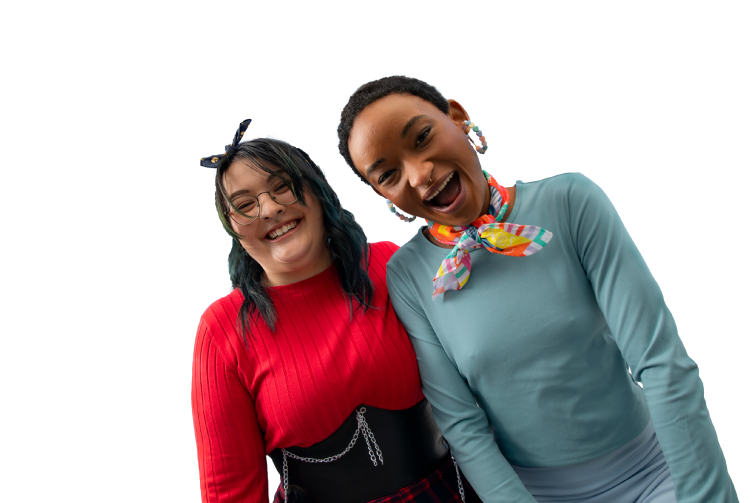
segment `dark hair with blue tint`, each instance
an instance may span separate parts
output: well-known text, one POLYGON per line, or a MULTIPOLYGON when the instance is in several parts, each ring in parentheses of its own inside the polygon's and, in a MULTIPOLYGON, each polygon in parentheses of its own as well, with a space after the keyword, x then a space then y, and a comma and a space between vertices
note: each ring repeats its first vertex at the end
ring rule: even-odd
POLYGON ((239 235, 233 230, 230 219, 230 208, 223 184, 224 175, 234 160, 245 160, 256 169, 290 180, 291 189, 298 195, 300 204, 305 204, 302 194, 306 192, 320 203, 322 210, 324 227, 329 240, 329 249, 333 256, 341 286, 353 315, 354 304, 366 311, 370 306, 373 294, 373 286, 367 272, 369 247, 365 234, 354 218, 353 214, 342 207, 337 196, 320 169, 304 151, 279 140, 269 139, 255 139, 240 144, 225 155, 218 164, 215 182, 216 191, 215 198, 217 211, 224 228, 234 238, 228 261, 232 286, 241 290, 244 300, 239 312, 238 327, 245 342, 247 331, 254 337, 251 327, 253 317, 262 318, 269 328, 274 332, 277 315, 271 299, 262 282, 264 271, 259 263, 252 258, 239 242, 239 235))

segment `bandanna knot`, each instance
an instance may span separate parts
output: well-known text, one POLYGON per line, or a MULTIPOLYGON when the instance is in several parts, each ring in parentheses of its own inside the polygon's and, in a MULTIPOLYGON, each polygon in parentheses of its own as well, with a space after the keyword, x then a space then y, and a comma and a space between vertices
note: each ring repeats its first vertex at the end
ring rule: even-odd
POLYGON ((471 261, 470 250, 484 248, 493 253, 517 257, 525 257, 536 253, 546 246, 553 236, 551 232, 536 226, 501 222, 508 209, 509 193, 505 187, 501 187, 490 174, 483 171, 489 186, 491 198, 488 214, 483 215, 467 226, 449 226, 427 221, 430 232, 438 242, 455 246, 442 262, 433 282, 433 299, 447 291, 461 289, 467 282, 471 273, 471 261))

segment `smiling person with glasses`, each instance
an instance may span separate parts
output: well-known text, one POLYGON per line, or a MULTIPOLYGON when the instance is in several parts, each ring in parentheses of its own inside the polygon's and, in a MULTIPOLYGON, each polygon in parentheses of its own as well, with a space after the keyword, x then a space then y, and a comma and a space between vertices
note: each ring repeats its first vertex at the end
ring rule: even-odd
POLYGON ((480 501, 461 475, 433 419, 428 402, 422 394, 416 359, 412 346, 389 301, 385 278, 386 264, 397 247, 387 242, 368 244, 360 226, 341 204, 321 171, 304 151, 279 140, 262 139, 240 142, 249 121, 244 121, 224 154, 202 159, 201 165, 216 169, 216 205, 222 225, 233 239, 228 265, 234 291, 212 304, 202 316, 196 336, 192 386, 192 402, 203 502, 268 502, 266 453, 274 460, 282 479, 274 501, 339 503, 432 501, 473 503, 480 501))
POLYGON ((738 501, 705 402, 697 365, 687 354, 659 288, 606 194, 580 173, 569 173, 505 188, 480 163, 489 141, 458 102, 445 99, 435 87, 416 79, 396 75, 370 82, 356 90, 342 111, 339 129, 340 153, 356 174, 395 209, 426 219, 427 223, 386 265, 390 298, 415 347, 425 394, 433 407, 434 417, 479 496, 484 502, 655 503, 734 503, 738 501))

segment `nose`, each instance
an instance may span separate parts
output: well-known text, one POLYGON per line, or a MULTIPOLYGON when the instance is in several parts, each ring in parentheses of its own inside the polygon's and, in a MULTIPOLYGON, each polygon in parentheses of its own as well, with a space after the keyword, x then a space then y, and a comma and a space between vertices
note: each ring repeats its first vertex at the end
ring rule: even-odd
POLYGON ((433 162, 425 160, 408 160, 405 164, 405 171, 407 174, 409 182, 412 187, 421 189, 425 186, 430 178, 434 166, 433 162))
POLYGON ((259 195, 260 213, 260 219, 264 221, 275 219, 279 214, 285 210, 285 205, 280 204, 270 197, 268 193, 264 193, 259 195), (267 197, 262 198, 262 194, 267 197))

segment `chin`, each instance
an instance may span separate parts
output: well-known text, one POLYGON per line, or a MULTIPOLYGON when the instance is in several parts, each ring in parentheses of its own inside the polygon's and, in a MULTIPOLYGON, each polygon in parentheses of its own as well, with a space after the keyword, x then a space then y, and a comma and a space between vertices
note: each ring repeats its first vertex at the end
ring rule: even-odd
POLYGON ((430 218, 429 220, 440 224, 458 227, 458 226, 462 226, 467 225, 474 221, 477 217, 476 211, 473 216, 466 216, 466 214, 461 214, 452 216, 448 215, 443 215, 437 219, 430 218))

